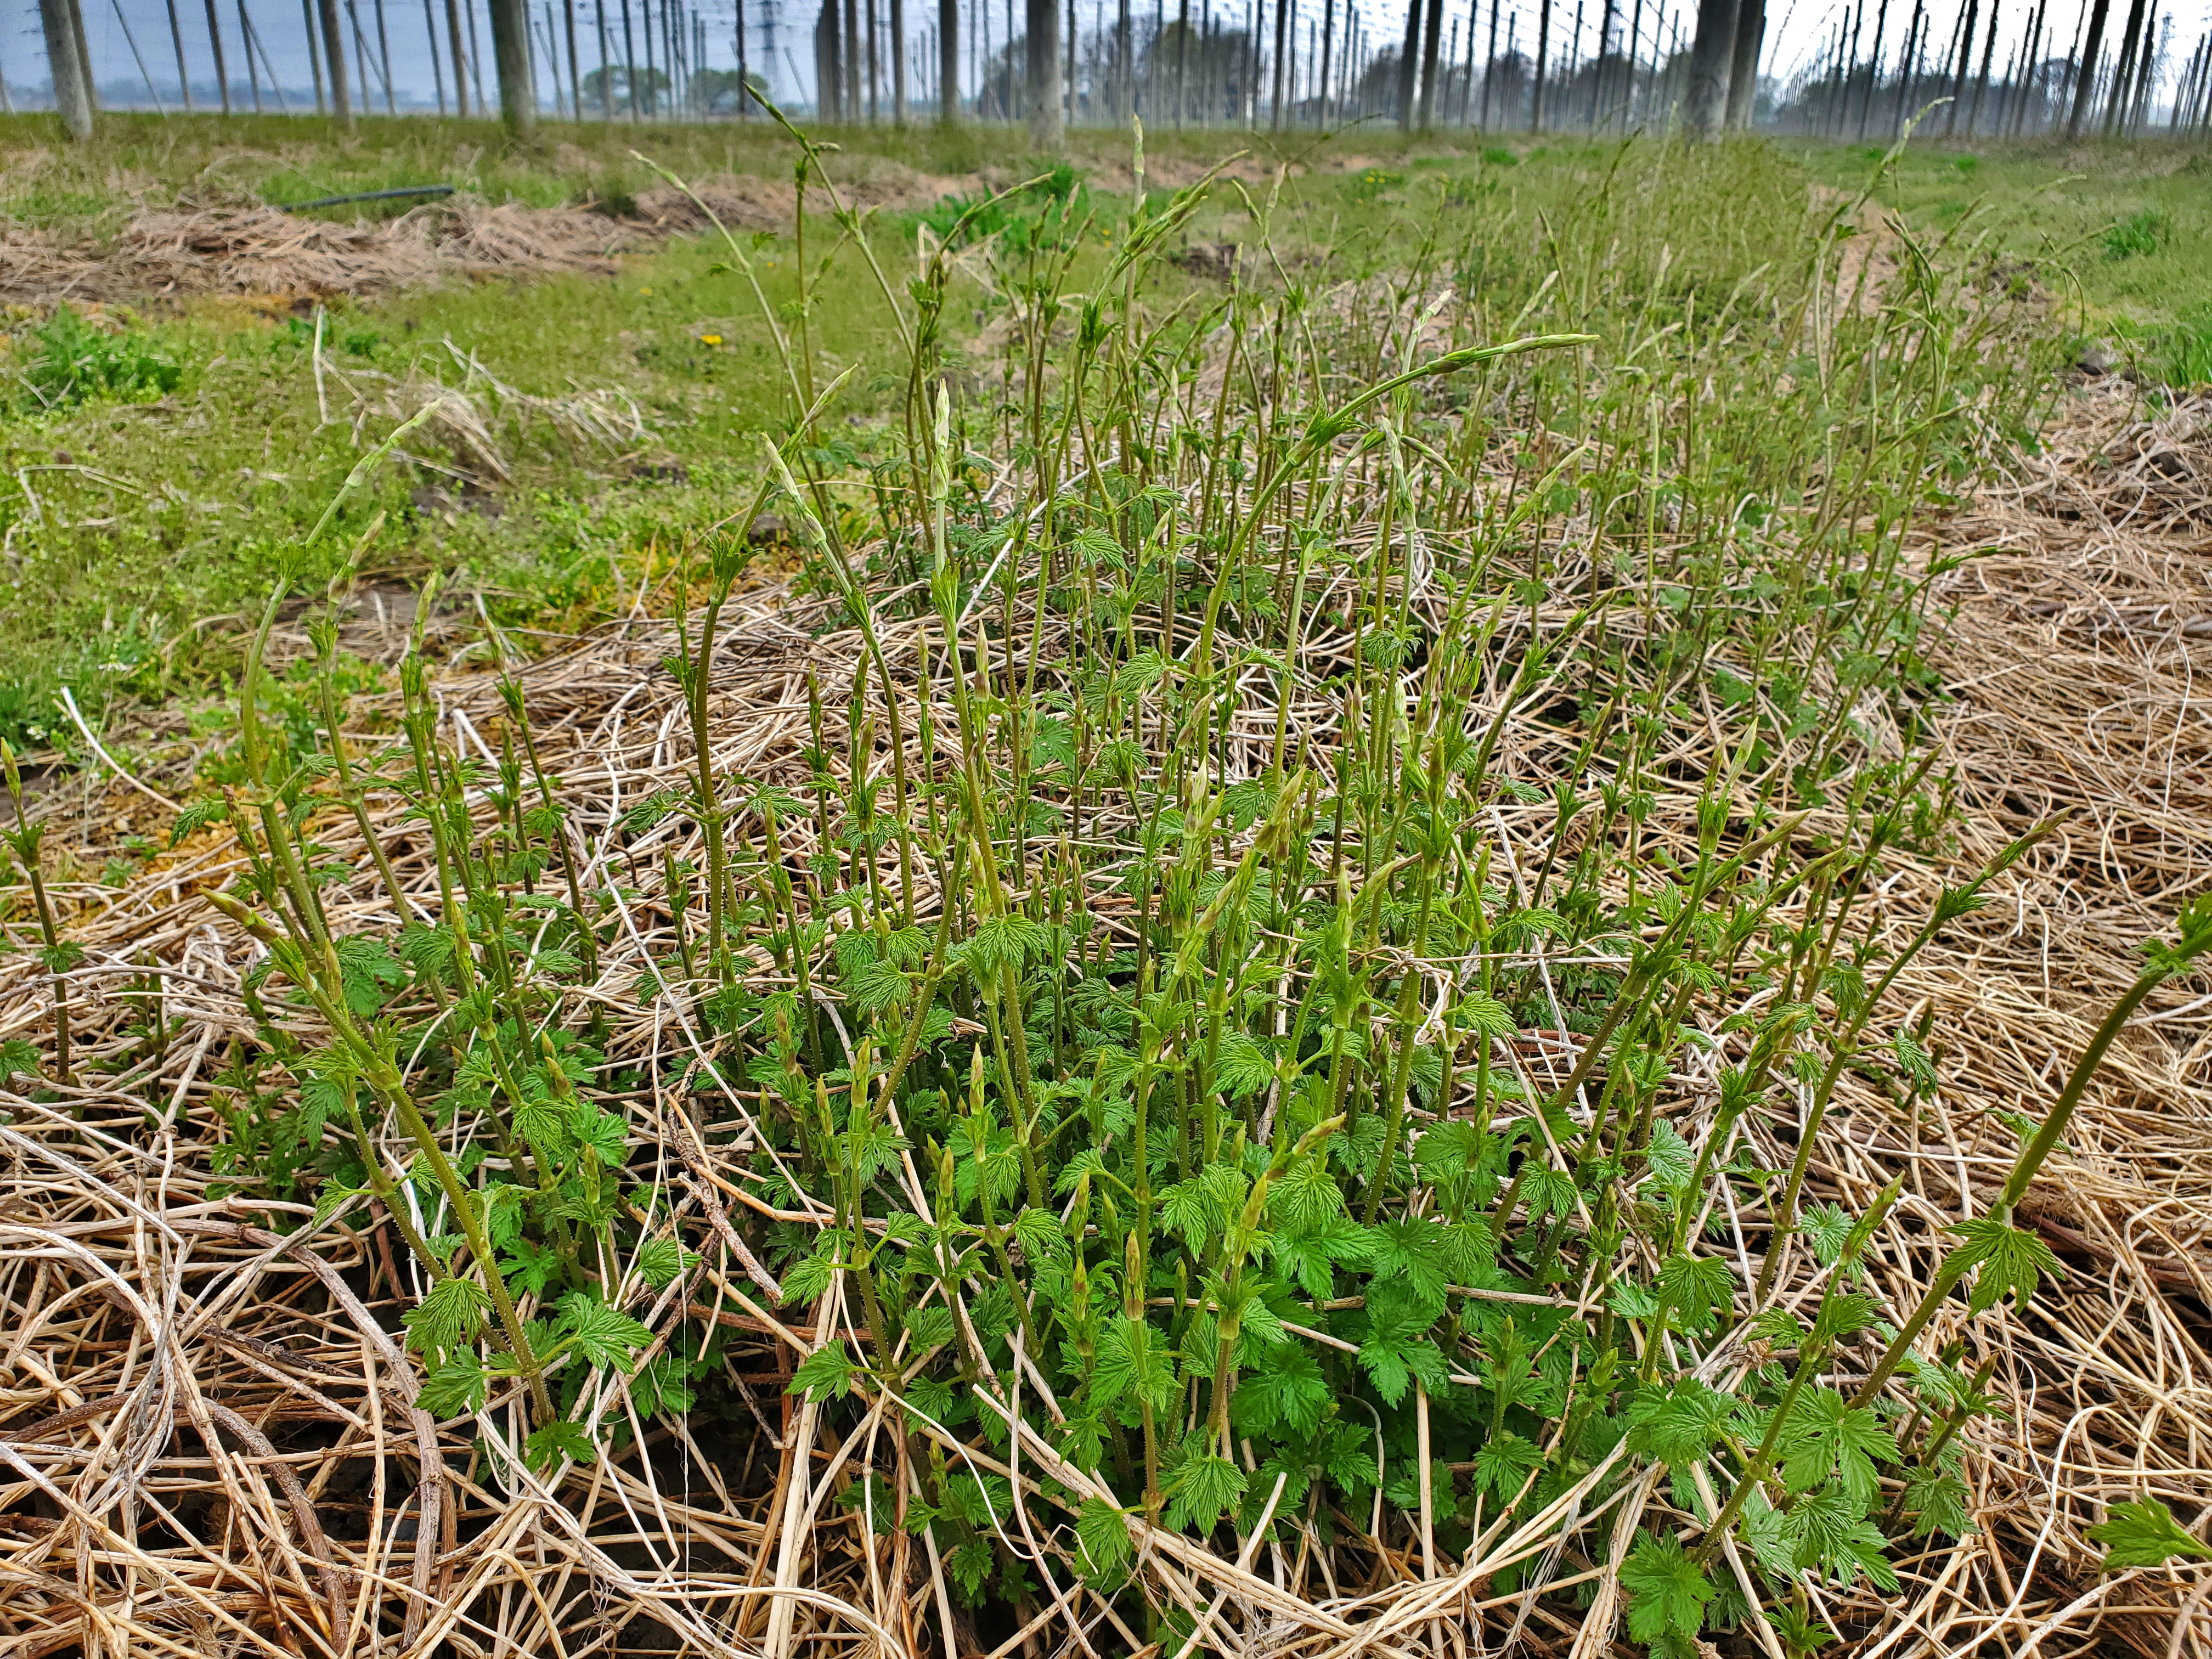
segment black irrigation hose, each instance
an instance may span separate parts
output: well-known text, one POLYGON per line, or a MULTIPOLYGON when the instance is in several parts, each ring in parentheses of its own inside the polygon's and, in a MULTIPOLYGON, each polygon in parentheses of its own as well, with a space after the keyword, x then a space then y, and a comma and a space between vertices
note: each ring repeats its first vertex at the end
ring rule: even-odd
POLYGON ((289 212, 368 202, 415 198, 443 198, 453 194, 455 187, 450 185, 430 185, 403 187, 356 193, 328 196, 297 203, 276 204, 289 212))

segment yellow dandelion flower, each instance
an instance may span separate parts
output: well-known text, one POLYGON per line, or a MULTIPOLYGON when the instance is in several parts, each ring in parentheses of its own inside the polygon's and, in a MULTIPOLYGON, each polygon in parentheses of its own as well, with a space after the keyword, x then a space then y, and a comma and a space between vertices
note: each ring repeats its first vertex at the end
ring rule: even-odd
POLYGON ((709 333, 701 337, 702 344, 711 347, 718 347, 723 343, 723 337, 717 333, 709 333))

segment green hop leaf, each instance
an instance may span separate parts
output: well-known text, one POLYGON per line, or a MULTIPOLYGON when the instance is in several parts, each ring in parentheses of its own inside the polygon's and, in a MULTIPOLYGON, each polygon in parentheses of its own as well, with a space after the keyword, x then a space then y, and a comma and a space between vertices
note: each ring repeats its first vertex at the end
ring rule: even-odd
POLYGON ((1239 1421, 1269 1434, 1279 1426, 1299 1437, 1309 1437, 1319 1427, 1330 1405, 1332 1394, 1314 1357, 1299 1343, 1287 1343, 1259 1351, 1253 1370, 1239 1382, 1231 1406, 1239 1421))
POLYGON ((1493 1434, 1475 1454, 1474 1474, 1476 1484, 1501 1500, 1509 1498, 1520 1488, 1528 1474, 1544 1462, 1541 1449, 1526 1437, 1510 1431, 1493 1434))
POLYGON ((432 1370, 425 1379, 417 1396, 418 1403, 435 1418, 447 1419, 471 1413, 482 1407, 487 1393, 487 1376, 473 1349, 464 1348, 457 1350, 446 1362, 432 1370))
POLYGON ((1095 1397, 1106 1405, 1131 1394, 1150 1403, 1156 1412, 1165 1410, 1179 1392, 1164 1334, 1146 1322, 1122 1317, 1109 1324, 1100 1336, 1092 1381, 1095 1397))
POLYGON ((2182 1528, 2161 1500, 2147 1495, 2140 1499, 2124 1500, 2111 1505, 2105 1521, 2087 1529, 2089 1540, 2106 1547, 2103 1571, 2112 1571, 2131 1567, 2156 1567, 2176 1557, 2212 1560, 2212 1548, 2182 1528))
POLYGON ((1875 1462, 1895 1462, 1896 1444, 1871 1407, 1851 1407, 1837 1390, 1817 1388, 1799 1400, 1780 1438, 1784 1484, 1794 1492, 1806 1492, 1827 1481, 1832 1474, 1839 1475, 1841 1487, 1863 1513, 1878 1487, 1875 1462))
POLYGON ((2058 1276, 2063 1271, 2055 1255, 2039 1235, 1985 1216, 1966 1221, 1954 1229, 1965 1241, 1946 1257, 1944 1269, 1954 1273, 1979 1268, 1969 1300, 1970 1310, 1978 1314, 1986 1310, 2009 1291, 2018 1310, 2026 1310, 2043 1273, 2058 1276))
POLYGON ((562 1297, 558 1304, 567 1340, 591 1364, 623 1364, 632 1353, 650 1343, 653 1334, 643 1324, 587 1292, 574 1290, 562 1297))
POLYGON ((1956 1540, 1972 1528, 1967 1507, 1969 1493, 1957 1473, 1938 1468, 1918 1468, 1907 1474, 1905 1492, 1905 1507, 1916 1516, 1912 1535, 1923 1538, 1937 1532, 1956 1540))
POLYGON ((1189 1531, 1202 1535, 1212 1531, 1224 1512, 1234 1507, 1243 1497, 1247 1481, 1245 1472, 1222 1456, 1210 1455, 1190 1457, 1182 1463, 1163 1485, 1170 1501, 1166 1515, 1167 1525, 1179 1531, 1189 1531))
POLYGON ((1650 1173, 1661 1188, 1670 1193, 1677 1193, 1686 1188, 1695 1166, 1695 1157, 1687 1141, 1674 1127, 1662 1120, 1653 1124, 1646 1156, 1650 1173))
POLYGON ((513 1242, 509 1255, 500 1261, 501 1271, 514 1290, 542 1297, 550 1285, 559 1278, 564 1263, 557 1250, 549 1247, 541 1247, 519 1237, 513 1242))
POLYGON ((1673 1534, 1642 1533, 1620 1569, 1620 1582, 1632 1594, 1627 1616, 1631 1634, 1638 1640, 1653 1644, 1672 1635, 1693 1639, 1702 1625, 1705 1606, 1717 1592, 1703 1569, 1690 1557, 1673 1534))
POLYGON ((532 1468, 541 1474, 550 1473, 564 1455, 581 1465, 589 1465, 596 1462, 596 1445, 580 1425, 559 1418, 532 1431, 526 1443, 526 1455, 532 1468))
POLYGON ((621 1115, 587 1103, 575 1118, 574 1127, 578 1140, 592 1150, 603 1167, 619 1168, 625 1160, 627 1151, 627 1125, 621 1115))
POLYGON ((1269 1087, 1275 1077, 1273 1058, 1267 1048, 1247 1034, 1237 1031, 1224 1038, 1215 1079, 1222 1091, 1234 1097, 1258 1093, 1269 1087))
POLYGON ((490 1304, 487 1291, 474 1279, 454 1277, 439 1280, 417 1306, 402 1315, 402 1322, 409 1333, 408 1344, 418 1352, 444 1353, 473 1341, 482 1329, 490 1304))
POLYGON ((1656 1457, 1674 1469, 1685 1469, 1704 1457, 1717 1439, 1735 1401, 1694 1378, 1684 1378, 1668 1387, 1647 1386, 1639 1389, 1627 1407, 1631 1449, 1656 1457))
POLYGON ((1693 1331, 1704 1328, 1711 1320, 1715 1308, 1728 1305, 1735 1280, 1728 1261, 1719 1257, 1694 1258, 1678 1253, 1662 1265, 1656 1281, 1657 1290, 1683 1328, 1693 1331))
POLYGON ((1082 1547, 1085 1579, 1095 1583, 1118 1574, 1133 1553, 1123 1512, 1096 1496, 1085 1501, 1077 1516, 1076 1531, 1082 1547))
POLYGON ((817 1400, 842 1398, 850 1391, 854 1367, 842 1340, 826 1343, 799 1364, 786 1392, 817 1400))
POLYGON ((1516 1028, 1510 1012, 1503 1001, 1484 993, 1474 992, 1462 998, 1455 1010, 1457 1021, 1469 1030, 1489 1039, 1501 1038, 1512 1035, 1516 1028))
POLYGON ((699 1259, 672 1238, 653 1237, 641 1243, 635 1262, 639 1275, 656 1291, 663 1290, 699 1259))

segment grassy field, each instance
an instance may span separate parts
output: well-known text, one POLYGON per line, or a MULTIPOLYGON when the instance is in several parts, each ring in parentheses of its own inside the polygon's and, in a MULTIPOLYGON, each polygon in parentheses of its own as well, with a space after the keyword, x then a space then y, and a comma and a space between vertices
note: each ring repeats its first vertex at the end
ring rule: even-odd
MULTIPOLYGON (((1888 169, 1879 193, 1883 203, 1917 223, 1959 231, 2032 268, 2037 280, 2065 301, 2069 319, 2088 332, 2112 337, 2155 376, 2193 384, 2212 378, 2212 159, 2199 147, 2149 143, 2121 146, 2039 143, 1970 149, 1913 144, 1888 169)), ((1866 146, 1790 146, 1790 152, 1815 178, 1837 187, 1857 187, 1882 152, 1866 146)))
MULTIPOLYGON (((35 748, 54 739, 54 690, 67 682, 85 706, 191 700, 235 665, 239 616, 264 583, 274 551, 314 520, 375 431, 438 386, 468 386, 499 456, 496 470, 463 444, 431 445, 416 467, 386 471, 346 511, 352 528, 387 515, 364 570, 408 583, 434 565, 505 624, 561 632, 606 611, 687 529, 719 516, 758 467, 757 433, 784 417, 758 309, 717 242, 682 239, 623 258, 614 276, 563 274, 332 302, 317 375, 312 304, 210 297, 108 318, 90 333, 20 307, 0 338, 0 463, 14 482, 0 502, 0 732, 35 748), (644 431, 617 444, 580 441, 468 374, 467 357, 500 385, 538 399, 602 392, 635 408, 644 431)), ((787 178, 793 146, 767 127, 554 129, 528 154, 502 152, 491 128, 454 122, 366 120, 347 138, 312 121, 115 118, 84 153, 46 144, 37 117, 0 124, 8 166, 0 210, 20 228, 97 245, 137 210, 274 202, 430 181, 536 208, 597 201, 618 218, 657 179, 632 150, 691 179, 733 173, 787 178)), ((1986 238, 2064 300, 2053 325, 2122 337, 2162 373, 2191 374, 2212 322, 2212 256, 2197 164, 2151 149, 2106 155, 2087 175, 2042 151, 1966 156, 1912 149, 1884 180, 1883 196, 1932 234, 1986 238)), ((1268 164, 1303 157, 1315 164, 1286 185, 1276 226, 1283 246, 1329 250, 1352 272, 1484 244, 1491 258, 1523 258, 1546 223, 1595 199, 1625 156, 1618 145, 1418 143, 1362 129, 1322 145, 1219 134, 1151 135, 1151 167, 1176 183, 1242 147, 1253 156, 1178 234, 1186 242, 1249 238, 1268 164)), ((833 224, 816 221, 811 325, 827 363, 881 362, 893 328, 874 272, 833 224)), ((889 159, 970 193, 1044 169, 1007 131, 840 133, 846 167, 889 159)), ((1716 226, 1738 250, 1790 228, 1802 206, 1786 184, 1863 182, 1879 155, 1864 149, 1797 147, 1767 167, 1769 224, 1716 226)), ((1000 371, 1006 298, 966 283, 946 325, 978 384, 1000 371)), ((873 374, 840 392, 838 441, 860 469, 878 460, 894 386, 873 374)), ((1073 138, 1074 170, 1098 209, 1127 198, 1132 156, 1121 136, 1084 131, 1073 138)), ((879 212, 865 234, 892 281, 911 268, 921 211, 879 212)), ((787 234, 750 238, 769 301, 787 313, 797 303, 795 251, 787 234)), ((1163 304, 1200 298, 1209 282, 1164 265, 1148 281, 1163 304)), ((1109 253, 1102 234, 1079 256, 1075 281, 1109 253)), ((401 204, 325 210, 324 217, 405 211, 401 204)), ((334 538, 319 554, 326 575, 348 550, 334 538)))
MULTIPOLYGON (((465 284, 304 310, 221 301, 10 325, 9 720, 41 742, 69 686, 140 775, 59 766, 5 830, 0 1048, 11 1199, 0 1316, 21 1364, 0 1407, 11 1627, 41 1654, 102 1631, 278 1656, 580 1651, 1006 1653, 1425 1650, 1808 1656, 2189 1618, 2203 1423, 2183 1392, 2191 1273, 2110 1271, 2143 1216, 2205 1229, 2201 959, 2212 953, 2196 644, 2171 599, 2203 445, 2142 425, 2135 392, 2069 394, 2078 333, 2178 327, 2110 290, 2096 239, 2034 252, 2023 183, 1990 219, 1909 201, 1887 222, 1836 183, 1868 158, 1643 143, 1418 147, 1361 133, 1294 179, 1249 162, 1202 186, 1218 137, 1130 155, 1104 139, 1001 202, 1036 163, 977 136, 898 208, 631 252, 613 273, 465 284), (446 596, 438 649, 347 653, 346 568, 446 596), (626 623, 557 653, 508 648, 618 611, 626 623), (2176 507, 2123 528, 2097 509, 2164 490, 2176 507), (2077 549, 2063 589, 2026 549, 2077 549)), ((457 169, 524 205, 641 198, 611 135, 485 167, 466 136, 428 127, 341 159, 270 149, 271 194, 457 169)), ((55 235, 121 235, 126 197, 204 215, 207 152, 185 146, 42 173, 55 235)), ((2116 198, 2117 270, 2188 257, 2116 198)), ((775 162, 704 132, 672 137, 690 173, 775 162)))

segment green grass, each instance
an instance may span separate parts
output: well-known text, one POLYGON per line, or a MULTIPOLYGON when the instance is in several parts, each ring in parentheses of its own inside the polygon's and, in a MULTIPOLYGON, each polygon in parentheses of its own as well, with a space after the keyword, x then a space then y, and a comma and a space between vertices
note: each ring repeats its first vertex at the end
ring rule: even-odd
MULTIPOLYGON (((345 373, 461 379, 447 339, 507 384, 537 395, 612 386, 635 398, 652 433, 637 454, 595 453, 537 441, 522 446, 490 518, 477 491, 458 515, 416 506, 421 492, 459 486, 431 470, 383 474, 339 526, 358 532, 378 510, 389 515, 368 566, 410 580, 435 565, 478 589, 502 621, 555 629, 584 623, 653 557, 726 510, 730 492, 758 465, 756 434, 775 419, 777 378, 749 296, 716 266, 726 254, 688 240, 625 259, 617 278, 568 276, 394 295, 332 307, 325 345, 332 424, 323 424, 307 348, 314 332, 307 311, 213 300, 108 320, 174 368, 175 383, 151 402, 118 384, 47 403, 31 394, 55 323, 33 307, 12 313, 0 337, 0 464, 11 479, 0 500, 0 733, 37 747, 54 738, 53 690, 64 681, 96 703, 116 693, 149 702, 194 695, 235 664, 237 611, 262 590, 276 550, 313 520, 358 455, 345 373)), ((623 204, 659 181, 629 150, 693 178, 735 171, 789 177, 790 143, 767 126, 549 128, 531 150, 507 149, 489 123, 363 119, 351 136, 313 119, 111 117, 83 150, 56 145, 45 118, 0 118, 0 216, 64 237, 100 239, 135 206, 276 201, 426 182, 452 183, 489 202, 623 204)), ((960 176, 988 163, 1011 178, 1029 167, 1019 143, 1005 132, 845 133, 846 169, 896 153, 925 171, 960 176)), ((878 354, 890 325, 876 282, 848 246, 823 272, 816 329, 830 362, 878 354)), ((838 410, 858 454, 872 453, 883 388, 864 381, 848 388, 838 410)), ((793 300, 793 246, 787 237, 767 239, 757 252, 771 303, 793 300)), ((894 270, 912 263, 912 223, 902 216, 872 229, 880 255, 894 270)), ((371 215, 406 211, 404 203, 358 209, 371 215)))
MULTIPOLYGON (((2185 383, 2205 379, 2201 339, 2212 327, 2212 158, 2198 149, 2154 143, 2066 145, 2039 142, 1984 147, 1968 154, 1917 143, 1909 147, 1885 178, 1881 199, 1911 219, 1954 229, 2007 259, 2026 266, 2058 304, 2054 325, 2115 338, 2134 349, 2149 374, 2185 383)), ((1837 186, 1858 180, 1881 153, 1869 147, 1798 143, 1789 149, 1817 179, 1837 186)))
MULTIPOLYGON (((104 115, 94 142, 79 149, 58 143, 51 116, 0 115, 0 217, 48 227, 99 228, 140 203, 160 206, 222 201, 283 203, 412 185, 449 184, 488 201, 542 205, 637 195, 659 182, 633 151, 690 178, 731 173, 789 179, 791 143, 766 119, 708 125, 544 122, 530 144, 510 143, 495 123, 429 118, 362 118, 349 133, 326 118, 104 115)), ((963 125, 949 130, 920 118, 901 132, 887 125, 824 131, 837 149, 830 170, 840 177, 890 162, 926 174, 957 178, 985 172, 1008 181, 1054 165, 1032 156, 1021 133, 1006 126, 963 125)), ((1146 148, 1155 164, 1206 164, 1242 149, 1263 165, 1338 152, 1455 162, 1483 152, 1486 144, 1466 132, 1425 140, 1362 126, 1325 145, 1312 132, 1147 131, 1146 148)), ((1079 129, 1069 133, 1066 159, 1085 172, 1129 168, 1131 143, 1127 131, 1079 129)), ((320 210, 325 216, 394 216, 415 204, 404 202, 320 210)), ((1515 149, 1490 143, 1488 159, 1510 164, 1515 149)))
MULTIPOLYGON (((358 534, 379 510, 387 515, 367 568, 410 581, 435 566, 514 625, 560 629, 590 621, 757 473, 759 434, 782 419, 780 379, 752 301, 716 246, 682 240, 623 261, 621 274, 467 285, 333 306, 325 336, 327 426, 315 393, 309 315, 215 300, 123 320, 130 338, 173 368, 174 386, 103 387, 48 410, 18 394, 0 422, 0 731, 33 745, 53 739, 52 694, 65 681, 83 702, 187 700, 222 680, 237 659, 236 617, 262 588, 276 550, 312 522, 359 454, 345 374, 462 379, 452 345, 527 394, 611 387, 635 401, 651 434, 619 454, 508 434, 512 477, 467 493, 432 469, 387 470, 344 512, 339 530, 358 534)), ((132 203, 279 199, 421 182, 453 182, 484 198, 534 204, 624 199, 656 182, 631 147, 690 177, 739 170, 787 178, 790 143, 760 123, 710 127, 550 126, 531 149, 508 149, 486 123, 364 119, 350 137, 309 120, 113 118, 83 152, 42 143, 42 118, 0 119, 0 146, 12 150, 0 211, 63 234, 105 234, 132 203)), ((1621 154, 1615 146, 1498 144, 1463 134, 1425 143, 1361 129, 1327 146, 1230 133, 1150 134, 1150 167, 1176 179, 1249 147, 1243 191, 1224 187, 1184 233, 1197 239, 1249 237, 1275 155, 1313 156, 1318 170, 1290 182, 1275 212, 1279 240, 1370 271, 1410 260, 1457 215, 1496 218, 1479 252, 1484 281, 1525 269, 1547 224, 1566 212, 1627 213, 1630 203, 1588 204, 1621 154)), ((2094 188, 2030 154, 1986 156, 1967 180, 1954 158, 1911 150, 1887 186, 1899 206, 1931 228, 1953 228, 1972 199, 1995 245, 2035 258, 2046 283, 2122 325, 2182 367, 2212 315, 2212 251, 2188 169, 2167 179, 2116 168, 2094 188), (2148 213, 2164 234, 2136 258, 2108 259, 2101 238, 2127 215, 2148 213)), ((1695 284, 1698 265, 1731 269, 1795 224, 1806 181, 1864 175, 1863 151, 1793 150, 1739 204, 1668 202, 1669 285, 1695 284)), ((1045 168, 1008 130, 840 132, 846 170, 893 156, 930 173, 1010 181, 1045 168)), ((847 244, 820 273, 815 321, 828 362, 879 362, 892 329, 876 278, 847 244)), ((1079 131, 1070 146, 1086 203, 1109 208, 1130 179, 1126 137, 1079 131)), ((840 440, 862 462, 883 456, 889 387, 863 374, 840 394, 840 440)), ((913 267, 915 215, 874 218, 869 238, 894 282, 913 267)), ((0 337, 0 374, 36 374, 45 318, 26 312, 0 337)), ((946 326, 957 343, 1004 314, 1004 301, 961 284, 946 326)), ((754 239, 772 304, 796 296, 788 234, 754 239)), ((1203 298, 1207 284, 1164 267, 1147 279, 1159 297, 1203 298)), ((326 576, 346 551, 335 538, 319 554, 326 576)), ((427 459, 465 468, 468 457, 432 447, 427 459)), ((1003 365, 988 354, 968 373, 989 380, 1003 365)), ((817 252, 836 241, 834 226, 816 224, 817 252)), ((1074 279, 1105 256, 1096 238, 1074 279)))
MULTIPOLYGON (((556 397, 574 388, 615 387, 634 399, 651 433, 644 445, 620 453, 574 446, 538 430, 501 434, 513 474, 450 513, 423 493, 461 486, 430 468, 387 469, 345 510, 320 556, 326 576, 377 512, 388 516, 367 565, 410 580, 434 566, 485 592, 495 617, 552 629, 585 623, 647 555, 725 511, 729 493, 758 465, 754 434, 772 422, 775 369, 713 251, 686 241, 625 263, 620 275, 457 286, 331 309, 324 351, 331 423, 322 426, 312 358, 313 319, 207 302, 171 319, 138 319, 126 337, 175 366, 175 386, 154 399, 97 386, 48 410, 25 393, 0 422, 0 464, 12 478, 0 514, 10 555, 0 586, 0 731, 38 742, 34 714, 62 679, 88 691, 158 700, 190 691, 235 659, 234 626, 219 623, 264 587, 275 552, 313 522, 358 457, 349 375, 377 409, 386 377, 465 380, 451 344, 519 392, 556 397)), ((883 346, 890 324, 846 255, 817 322, 823 349, 835 359, 854 360, 883 346)), ((25 319, 8 333, 6 368, 36 375, 54 325, 25 319)), ((793 292, 789 251, 769 246, 761 255, 764 286, 779 304, 793 292)), ((880 391, 860 385, 840 410, 866 422, 882 403, 880 391)), ((416 450, 434 463, 480 471, 467 454, 432 441, 416 450)), ((865 454, 873 431, 850 434, 865 454)), ((376 413, 368 435, 392 422, 376 413)))
POLYGON ((2171 216, 2157 208, 2143 208, 2108 227, 2102 240, 2107 260, 2122 260, 2140 256, 2148 257, 2159 253, 2172 240, 2172 226, 2171 216))
MULTIPOLYGON (((427 494, 460 487, 435 471, 388 469, 345 508, 316 573, 327 577, 376 512, 388 515, 366 567, 408 580, 438 567, 507 623, 557 629, 587 623, 697 526, 720 516, 758 465, 757 434, 781 420, 781 380, 756 309, 719 246, 686 240, 623 260, 621 274, 463 285, 332 306, 325 337, 331 424, 322 424, 311 361, 312 316, 218 300, 118 319, 131 338, 176 367, 176 384, 155 400, 106 392, 48 410, 19 397, 0 424, 0 532, 9 545, 0 594, 0 732, 36 747, 58 739, 52 699, 64 682, 85 702, 187 699, 221 682, 236 662, 238 616, 262 589, 276 550, 313 522, 359 455, 345 374, 463 378, 447 340, 506 384, 532 395, 611 386, 634 398, 652 434, 635 454, 577 449, 535 434, 513 447, 513 477, 453 511, 427 494)), ((541 202, 645 188, 652 176, 623 155, 632 143, 693 177, 736 167, 788 174, 789 142, 753 128, 586 130, 501 156, 490 128, 453 123, 363 121, 353 139, 316 141, 312 122, 114 119, 85 154, 45 149, 10 175, 16 194, 57 225, 68 202, 79 232, 112 223, 124 202, 207 189, 207 179, 271 198, 457 179, 488 198, 541 202)), ((1410 255, 1428 229, 1419 209, 1497 179, 1497 165, 1432 145, 1415 185, 1383 169, 1317 175, 1293 186, 1279 213, 1289 238, 1370 268, 1410 255)), ((848 243, 820 272, 814 325, 829 364, 880 361, 893 331, 876 278, 848 243)), ((1511 175, 1516 238, 1600 177, 1611 152, 1554 148, 1511 175)), ((917 129, 906 150, 932 171, 986 167, 1000 179, 1044 170, 1009 132, 917 129)), ((839 438, 862 463, 880 455, 887 386, 864 374, 840 396, 839 438)), ((879 216, 870 237, 893 282, 913 264, 915 217, 950 228, 944 212, 879 216)), ((1218 133, 1152 141, 1152 167, 1190 169, 1233 153, 1243 139, 1218 133)), ((788 307, 796 294, 791 238, 752 239, 770 303, 788 307)), ((6 331, 0 371, 21 373, 40 358, 43 317, 26 311, 6 331)), ((1004 302, 964 283, 947 323, 956 344, 1003 313, 1004 302)), ((1082 171, 1127 176, 1127 143, 1108 135, 1077 135, 1082 171)), ((1226 189, 1188 234, 1231 237, 1249 231, 1241 198, 1226 189)), ((886 132, 841 134, 849 155, 897 149, 886 132)), ((1153 289, 1176 297, 1206 287, 1162 267, 1153 289)), ((1717 216, 1685 245, 1747 234, 1717 216)), ((1503 243, 1484 252, 1493 269, 1517 264, 1521 253, 1503 243)), ((817 222, 815 255, 836 242, 835 227, 817 222)), ((466 467, 468 457, 430 447, 432 461, 466 467)), ((1078 273, 1107 257, 1095 237, 1078 273)), ((994 357, 968 371, 986 379, 1003 366, 994 357)))

